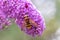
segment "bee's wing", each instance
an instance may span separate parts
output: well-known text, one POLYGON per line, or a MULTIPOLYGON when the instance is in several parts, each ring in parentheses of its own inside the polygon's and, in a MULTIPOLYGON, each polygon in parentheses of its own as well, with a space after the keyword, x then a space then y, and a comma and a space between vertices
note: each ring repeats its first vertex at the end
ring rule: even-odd
POLYGON ((36 27, 38 26, 36 22, 31 19, 30 18, 30 23, 36 27))

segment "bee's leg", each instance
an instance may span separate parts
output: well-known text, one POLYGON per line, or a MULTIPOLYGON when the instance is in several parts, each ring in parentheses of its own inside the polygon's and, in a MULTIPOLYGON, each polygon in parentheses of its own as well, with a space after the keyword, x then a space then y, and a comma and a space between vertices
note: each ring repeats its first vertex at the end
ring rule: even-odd
POLYGON ((22 23, 21 30, 22 31, 26 30, 25 29, 25 23, 22 23))
POLYGON ((21 25, 21 30, 22 32, 23 28, 21 25))

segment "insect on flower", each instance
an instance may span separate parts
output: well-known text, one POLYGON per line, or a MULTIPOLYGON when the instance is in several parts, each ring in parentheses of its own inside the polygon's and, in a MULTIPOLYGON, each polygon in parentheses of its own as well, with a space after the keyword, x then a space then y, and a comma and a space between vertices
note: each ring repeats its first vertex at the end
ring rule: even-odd
POLYGON ((31 20, 28 15, 25 15, 24 18, 24 25, 27 29, 31 29, 32 28, 32 24, 35 28, 35 30, 37 26, 37 22, 36 24, 34 20, 33 22, 32 18, 31 20))

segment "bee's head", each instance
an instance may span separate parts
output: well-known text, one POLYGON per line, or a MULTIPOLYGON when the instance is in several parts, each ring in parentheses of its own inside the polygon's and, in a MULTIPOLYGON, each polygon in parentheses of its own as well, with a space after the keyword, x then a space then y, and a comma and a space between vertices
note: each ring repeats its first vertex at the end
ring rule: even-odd
POLYGON ((28 19, 29 18, 27 14, 26 16, 25 14, 24 19, 28 19))

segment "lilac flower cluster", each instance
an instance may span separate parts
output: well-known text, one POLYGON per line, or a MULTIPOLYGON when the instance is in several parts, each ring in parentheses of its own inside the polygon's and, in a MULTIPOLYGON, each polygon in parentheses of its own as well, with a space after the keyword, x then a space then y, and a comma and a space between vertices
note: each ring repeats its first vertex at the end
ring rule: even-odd
POLYGON ((10 21, 2 11, 0 9, 0 30, 5 29, 3 28, 7 28, 5 27, 8 26, 12 23, 10 21))
POLYGON ((31 35, 31 36, 41 35, 45 28, 45 23, 44 23, 44 20, 39 11, 35 7, 30 0, 0 0, 0 29, 2 29, 3 28, 3 26, 5 27, 5 26, 9 26, 12 23, 9 21, 9 19, 14 19, 15 20, 15 22, 21 30, 23 31, 29 35, 31 35), (29 19, 29 22, 32 22, 30 23, 31 25, 30 27, 29 24, 25 24, 28 23, 28 22, 26 22, 27 21, 26 18, 29 19), (29 26, 30 28, 26 27, 26 25, 29 26), (27 14, 28 18, 27 17, 25 17, 27 14), (31 20, 33 20, 31 21, 31 20), (35 25, 35 24, 37 24, 35 25), (25 17, 25 18, 24 18, 25 17), (26 20, 26 21, 25 21, 26 20))

